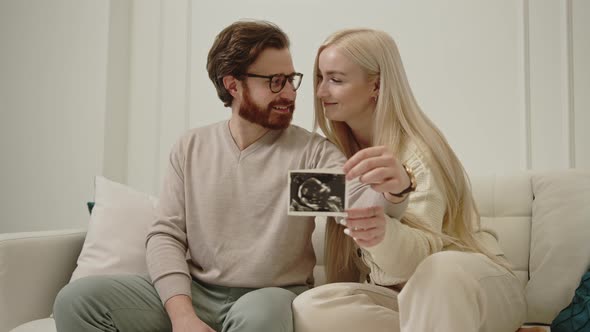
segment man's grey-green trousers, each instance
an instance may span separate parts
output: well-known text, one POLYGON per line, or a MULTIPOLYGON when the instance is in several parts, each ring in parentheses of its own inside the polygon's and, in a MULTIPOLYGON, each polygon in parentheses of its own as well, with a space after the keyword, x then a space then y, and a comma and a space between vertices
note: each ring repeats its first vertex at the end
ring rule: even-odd
MULTIPOLYGON (((158 294, 151 282, 145 276, 98 276, 79 279, 69 284, 60 291, 54 305, 54 316, 58 332, 111 331, 129 332, 172 331, 172 325, 158 294)), ((218 332, 238 331, 243 332, 253 331, 293 332, 293 322, 291 304, 295 296, 308 289, 308 286, 295 286, 282 288, 274 287, 256 289, 252 288, 236 288, 211 285, 192 280, 192 301, 195 312, 201 320, 218 332)))

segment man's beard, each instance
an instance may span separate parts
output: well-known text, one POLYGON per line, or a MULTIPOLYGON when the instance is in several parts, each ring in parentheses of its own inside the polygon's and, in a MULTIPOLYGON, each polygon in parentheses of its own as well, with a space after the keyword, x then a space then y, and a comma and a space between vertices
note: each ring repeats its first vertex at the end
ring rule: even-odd
POLYGON ((257 124, 265 128, 273 130, 278 130, 287 128, 291 122, 294 110, 294 102, 283 98, 269 103, 266 108, 258 107, 253 101, 250 96, 249 87, 245 86, 243 94, 243 99, 239 109, 239 115, 249 122, 257 124), (289 111, 285 113, 280 113, 276 111, 273 111, 273 107, 278 105, 285 106, 289 105, 289 111))

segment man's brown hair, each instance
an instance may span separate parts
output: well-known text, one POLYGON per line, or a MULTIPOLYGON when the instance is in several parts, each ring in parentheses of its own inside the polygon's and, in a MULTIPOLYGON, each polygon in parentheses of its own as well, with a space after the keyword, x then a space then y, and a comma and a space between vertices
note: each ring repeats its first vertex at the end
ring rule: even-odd
POLYGON ((227 27, 218 34, 209 52, 207 60, 207 69, 209 76, 215 87, 218 95, 226 107, 232 106, 233 97, 225 88, 223 82, 223 77, 229 75, 240 78, 246 73, 248 67, 255 61, 262 51, 268 48, 283 49, 289 47, 290 43, 288 37, 279 27, 272 23, 265 21, 238 21, 227 27))

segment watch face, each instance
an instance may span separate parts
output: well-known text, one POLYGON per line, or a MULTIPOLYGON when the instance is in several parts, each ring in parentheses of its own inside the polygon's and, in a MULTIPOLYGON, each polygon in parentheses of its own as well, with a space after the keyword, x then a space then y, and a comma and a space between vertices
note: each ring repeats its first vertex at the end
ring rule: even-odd
POLYGON ((411 182, 412 190, 414 191, 416 189, 417 185, 416 180, 414 175, 412 174, 411 178, 411 182))
POLYGON ((412 169, 410 168, 405 164, 403 164, 404 167, 410 179, 410 185, 407 191, 408 192, 412 192, 416 190, 417 186, 417 184, 415 176, 412 169))
POLYGON ((408 187, 403 190, 399 193, 389 193, 390 195, 401 198, 402 197, 407 194, 415 191, 417 187, 417 183, 412 169, 408 167, 405 163, 401 163, 410 180, 410 183, 408 187))

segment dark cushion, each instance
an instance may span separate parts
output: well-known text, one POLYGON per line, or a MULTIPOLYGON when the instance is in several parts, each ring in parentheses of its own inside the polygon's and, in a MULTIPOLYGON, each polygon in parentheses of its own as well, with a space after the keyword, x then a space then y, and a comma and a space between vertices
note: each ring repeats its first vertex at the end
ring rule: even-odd
POLYGON ((580 285, 576 290, 573 299, 571 303, 559 313, 552 323, 551 328, 551 332, 563 332, 586 331, 590 331, 590 270, 583 275, 580 285))

